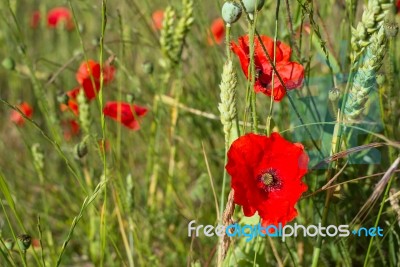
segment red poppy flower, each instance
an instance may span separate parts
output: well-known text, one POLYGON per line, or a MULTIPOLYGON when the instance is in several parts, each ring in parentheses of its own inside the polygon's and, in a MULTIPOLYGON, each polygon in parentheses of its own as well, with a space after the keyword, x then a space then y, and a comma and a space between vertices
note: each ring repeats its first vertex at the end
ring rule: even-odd
MULTIPOLYGON (((83 88, 86 96, 89 100, 95 98, 100 89, 100 75, 101 77, 100 64, 93 60, 89 60, 86 62, 82 62, 76 74, 76 79, 83 88), (92 83, 91 75, 93 79, 92 83)), ((104 63, 103 68, 103 78, 104 86, 110 82, 114 79, 115 72, 115 68, 112 66, 104 63)))
POLYGON ((250 133, 241 137, 233 142, 228 152, 228 162, 226 166, 226 170, 231 176, 231 186, 234 191, 234 202, 243 207, 244 216, 253 216, 257 210, 261 218, 263 224, 275 224, 282 223, 283 225, 292 220, 297 216, 297 211, 294 206, 299 199, 302 193, 307 190, 307 186, 302 182, 302 178, 306 173, 309 159, 303 147, 300 143, 293 144, 286 140, 277 133, 272 133, 270 137, 250 133))
POLYGON ((69 110, 76 116, 78 116, 79 112, 79 107, 77 101, 77 97, 79 93, 80 89, 79 87, 71 90, 66 93, 68 100, 66 104, 61 104, 60 107, 61 111, 65 112, 63 111, 69 110))
POLYGON ((162 10, 157 10, 153 12, 152 17, 153 28, 156 30, 158 30, 162 29, 163 22, 164 16, 164 11, 162 10))
POLYGON ((74 27, 73 18, 71 13, 69 9, 64 7, 57 7, 50 10, 47 15, 47 24, 49 28, 55 28, 59 26, 59 24, 64 23, 65 28, 68 30, 72 30, 74 27))
MULTIPOLYGON (((278 41, 276 47, 276 67, 287 89, 289 90, 297 88, 301 86, 304 78, 304 67, 298 63, 290 61, 291 49, 288 45, 278 41)), ((272 94, 272 76, 273 70, 263 49, 257 38, 255 39, 255 51, 254 60, 256 72, 255 86, 254 87, 255 92, 261 92, 269 96, 272 94)), ((249 39, 247 35, 243 37, 239 37, 238 45, 233 42, 231 44, 232 50, 239 58, 243 72, 248 79, 248 67, 250 63, 249 50, 249 39)), ((275 74, 274 83, 273 96, 275 101, 280 101, 286 94, 285 89, 275 74)), ((261 36, 262 41, 271 59, 273 59, 274 44, 273 39, 267 36, 261 36)))
POLYGON ((125 126, 133 130, 137 130, 140 129, 140 125, 137 119, 142 117, 148 112, 147 108, 139 106, 128 104, 130 103, 118 102, 107 102, 103 110, 104 115, 122 123, 125 126))
POLYGON ((30 23, 30 27, 35 29, 36 28, 38 27, 40 22, 41 16, 40 12, 36 10, 36 11, 33 12, 32 15, 30 23))
MULTIPOLYGON (((15 110, 14 109, 10 115, 10 120, 17 125, 20 126, 24 125, 25 121, 24 117, 17 111, 15 110)), ((33 113, 33 109, 32 108, 27 102, 22 102, 21 104, 17 106, 18 108, 26 117, 31 118, 32 118, 33 113)))
POLYGON ((223 19, 221 18, 217 18, 219 19, 215 19, 211 25, 210 31, 211 29, 212 38, 209 34, 208 39, 208 43, 209 45, 213 45, 214 43, 219 44, 220 44, 223 42, 225 35, 225 24, 223 19))
POLYGON ((400 11, 400 0, 398 0, 396 4, 397 12, 398 14, 400 11))
POLYGON ((79 134, 80 128, 79 124, 76 120, 72 119, 70 120, 64 121, 60 124, 62 124, 64 139, 67 141, 71 140, 73 136, 75 136, 79 134))

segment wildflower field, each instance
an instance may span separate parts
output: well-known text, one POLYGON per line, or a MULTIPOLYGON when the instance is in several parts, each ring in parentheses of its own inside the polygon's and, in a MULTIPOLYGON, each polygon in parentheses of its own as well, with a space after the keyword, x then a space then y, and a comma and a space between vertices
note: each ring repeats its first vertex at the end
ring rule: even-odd
POLYGON ((400 266, 400 75, 398 29, 400 0, 230 0, 226 1, 162 0, 155 1, 131 0, 52 1, 48 0, 0 0, 0 266, 351 266, 400 266))

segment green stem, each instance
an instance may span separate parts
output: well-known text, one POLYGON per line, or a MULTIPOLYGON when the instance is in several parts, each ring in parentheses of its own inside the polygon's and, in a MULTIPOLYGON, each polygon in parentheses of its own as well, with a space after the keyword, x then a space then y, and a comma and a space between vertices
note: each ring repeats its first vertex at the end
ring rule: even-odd
POLYGON ((226 54, 229 61, 233 60, 232 59, 232 55, 230 47, 230 38, 231 28, 231 24, 227 23, 226 26, 225 38, 226 46, 226 54))
MULTIPOLYGON (((100 107, 102 136, 102 146, 105 150, 106 146, 105 142, 106 138, 106 132, 105 117, 103 111, 103 97, 104 77, 104 73, 103 69, 104 65, 103 61, 104 47, 104 39, 107 21, 107 0, 102 0, 102 21, 101 28, 99 60, 100 64, 100 89, 98 99, 100 107)), ((107 186, 104 189, 104 197, 100 221, 100 238, 101 242, 100 257, 100 266, 103 266, 104 262, 106 248, 107 232, 107 218, 106 216, 107 212, 105 212, 107 208, 107 186)), ((104 151, 102 154, 103 171, 103 175, 102 179, 107 180, 107 164, 106 157, 107 153, 104 151)))
MULTIPOLYGON (((271 88, 272 86, 271 92, 270 105, 269 114, 267 118, 267 124, 266 128, 267 132, 267 135, 270 136, 271 132, 271 122, 273 109, 274 101, 274 95, 275 75, 275 70, 273 70, 272 77, 271 88)), ((275 66, 276 64, 276 46, 277 42, 278 24, 279 16, 280 0, 278 0, 277 3, 275 20, 275 24, 274 43, 274 51, 273 60, 275 66)))
MULTIPOLYGON (((225 169, 224 168, 223 177, 222 186, 221 190, 220 201, 220 206, 219 208, 221 216, 220 221, 222 224, 223 222, 223 216, 222 216, 224 211, 225 205, 225 193, 227 173, 225 169)), ((224 166, 226 166, 227 162, 227 153, 225 153, 224 162, 224 166)))
POLYGON ((256 106, 256 95, 254 91, 255 79, 255 65, 254 61, 255 47, 254 41, 255 29, 257 13, 255 13, 254 17, 250 15, 249 25, 249 29, 250 59, 250 64, 248 70, 248 75, 250 78, 250 88, 251 92, 250 96, 251 112, 252 119, 253 121, 252 130, 254 133, 258 133, 258 122, 256 106))

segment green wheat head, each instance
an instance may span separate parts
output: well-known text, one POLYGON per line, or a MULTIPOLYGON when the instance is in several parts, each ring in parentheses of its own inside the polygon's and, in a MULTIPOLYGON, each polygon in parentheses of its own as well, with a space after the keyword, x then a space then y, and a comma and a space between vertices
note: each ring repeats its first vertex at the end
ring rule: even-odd
POLYGON ((90 108, 87 100, 85 96, 85 94, 83 90, 80 90, 80 91, 77 97, 77 101, 79 106, 79 122, 83 131, 85 134, 89 134, 90 132, 90 125, 91 121, 90 116, 90 108))
POLYGON ((371 43, 367 47, 364 54, 359 63, 359 67, 355 73, 352 86, 349 93, 348 99, 345 106, 345 114, 348 120, 353 120, 359 118, 365 108, 365 105, 373 88, 376 87, 376 74, 382 65, 384 57, 387 51, 388 42, 386 36, 384 28, 382 26, 378 32, 373 33, 369 41, 371 43))
POLYGON ((220 85, 220 95, 221 101, 219 104, 218 108, 221 114, 220 117, 225 135, 225 139, 227 142, 236 135, 230 133, 235 132, 232 127, 237 115, 236 100, 236 93, 237 77, 233 66, 232 61, 227 61, 223 67, 222 78, 220 85))
POLYGON ((36 143, 31 146, 31 151, 35 168, 39 171, 43 171, 44 167, 44 155, 42 151, 41 152, 40 144, 38 143, 36 143))
POLYGON ((352 32, 351 45, 352 48, 351 61, 355 62, 359 56, 363 53, 364 49, 371 43, 371 36, 379 30, 383 26, 385 17, 387 17, 389 13, 393 7, 393 0, 369 0, 366 8, 363 13, 362 17, 361 22, 358 23, 357 28, 352 28, 352 32))
POLYGON ((161 49, 163 53, 169 60, 172 66, 176 65, 180 62, 183 49, 185 43, 185 39, 194 21, 193 12, 193 0, 183 0, 182 7, 183 5, 182 13, 175 26, 175 12, 173 8, 169 6, 165 12, 165 17, 163 23, 163 27, 161 31, 160 41, 161 49))
POLYGON ((170 51, 174 50, 173 49, 173 38, 174 32, 175 14, 175 10, 170 6, 169 6, 165 9, 163 23, 160 38, 160 43, 163 54, 164 54, 168 59, 170 55, 170 51))

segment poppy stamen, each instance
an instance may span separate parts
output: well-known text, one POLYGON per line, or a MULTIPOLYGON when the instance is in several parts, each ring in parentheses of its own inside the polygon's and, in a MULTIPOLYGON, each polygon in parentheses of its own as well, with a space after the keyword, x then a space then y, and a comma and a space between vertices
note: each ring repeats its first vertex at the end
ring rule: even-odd
POLYGON ((282 182, 281 180, 274 169, 269 169, 258 176, 258 187, 262 189, 266 192, 270 192, 275 191, 281 188, 282 184, 282 182))
POLYGON ((268 186, 272 184, 274 180, 274 179, 273 175, 269 173, 264 173, 266 174, 263 174, 261 178, 264 184, 268 186))

